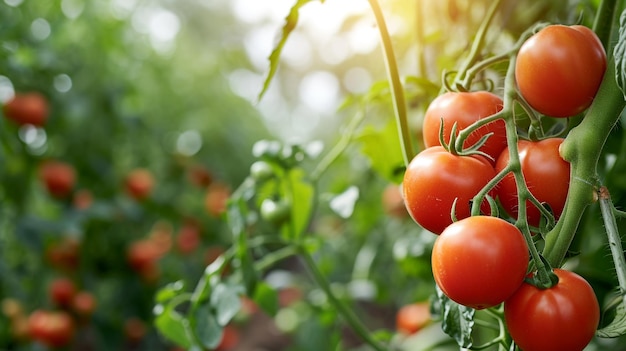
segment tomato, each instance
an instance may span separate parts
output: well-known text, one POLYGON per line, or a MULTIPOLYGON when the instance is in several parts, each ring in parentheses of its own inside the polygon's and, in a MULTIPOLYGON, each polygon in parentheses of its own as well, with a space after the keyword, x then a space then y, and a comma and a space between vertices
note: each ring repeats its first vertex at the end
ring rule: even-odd
POLYGON ((383 192, 381 200, 384 213, 391 217, 402 219, 408 217, 407 210, 405 206, 401 187, 394 184, 390 184, 385 187, 383 192))
POLYGON ((48 103, 46 98, 38 92, 30 92, 29 93, 17 94, 3 106, 3 112, 6 117, 19 125, 30 124, 41 128, 46 123, 48 116, 48 103))
POLYGON ((74 297, 72 303, 72 308, 76 313, 76 314, 80 316, 87 317, 91 316, 94 312, 96 308, 97 302, 95 296, 91 293, 87 291, 79 291, 74 297))
POLYGON ((430 306, 428 302, 419 302, 417 303, 413 303, 402 306, 398 311, 396 315, 396 329, 400 332, 406 334, 413 334, 417 332, 430 322, 431 318, 430 310, 430 306))
POLYGON ((205 207, 207 211, 210 215, 214 217, 218 217, 222 215, 226 210, 227 202, 230 196, 230 191, 229 187, 225 184, 221 183, 215 183, 208 187, 205 197, 205 207))
MULTIPOLYGON (((453 204, 456 198, 456 205, 455 212, 458 219, 469 217, 470 213, 470 201, 495 175, 495 170, 485 158, 453 155, 440 146, 435 146, 420 152, 410 163, 404 175, 403 184, 403 193, 406 208, 413 219, 424 228, 436 234, 440 234, 446 227, 452 223, 451 212, 453 204)), ((488 205, 485 200, 483 211, 488 210, 488 205)))
POLYGON ((183 254, 188 254, 196 250, 201 243, 201 234, 200 229, 197 225, 193 224, 186 224, 181 227, 176 238, 177 246, 179 251, 183 254))
POLYGON ((70 315, 64 311, 35 310, 30 315, 28 321, 28 327, 30 336, 34 339, 50 347, 60 347, 66 345, 72 340, 75 329, 74 322, 70 315))
POLYGON ((147 239, 140 239, 142 240, 137 240, 131 243, 127 249, 127 260, 130 266, 136 271, 140 273, 148 273, 152 271, 157 264, 157 262, 163 254, 162 249, 154 241, 147 239))
POLYGON ((437 284, 450 299, 462 305, 478 309, 493 307, 503 302, 508 298, 520 287, 527 272, 529 257, 528 247, 520 230, 512 224, 498 217, 482 216, 474 216, 457 221, 446 228, 440 236, 436 238, 433 248, 431 257, 433 274, 437 284))
POLYGON ((530 106, 542 114, 554 117, 568 117, 576 115, 589 107, 595 96, 602 80, 606 67, 606 54, 600 41, 597 37, 589 28, 578 25, 571 26, 557 25, 550 25, 541 30, 526 41, 519 50, 515 70, 515 75, 520 93, 530 106))
POLYGON ((57 278, 50 283, 49 288, 49 292, 51 300, 57 305, 62 307, 66 307, 70 306, 72 302, 77 291, 75 285, 71 279, 65 278, 57 278))
POLYGON ((239 342, 239 331, 234 327, 230 325, 226 325, 223 330, 222 338, 219 344, 216 349, 218 351, 225 351, 230 350, 235 348, 239 342))
MULTIPOLYGON (((569 187, 570 164, 560 157, 559 148, 564 139, 558 138, 549 138, 537 142, 521 140, 518 143, 518 149, 521 166, 525 181, 530 191, 540 202, 548 204, 556 218, 560 216, 564 207, 569 187)), ((518 204, 517 189, 514 177, 511 172, 498 184, 496 192, 500 202, 507 213, 513 217, 517 217, 518 211, 518 204)), ((526 206, 528 223, 532 226, 538 226, 541 218, 540 210, 528 201, 526 206)), ((502 153, 496 163, 496 171, 503 170, 509 161, 509 151, 507 147, 502 153)))
POLYGON ((52 266, 63 270, 72 271, 76 269, 80 261, 79 252, 81 243, 74 238, 66 237, 60 242, 52 244, 46 251, 46 257, 52 266))
POLYGON ((189 168, 187 172, 187 176, 190 182, 194 185, 200 188, 206 188, 212 183, 213 179, 213 175, 210 170, 205 167, 201 165, 194 165, 189 168))
POLYGON ((64 162, 58 161, 50 160, 42 163, 39 172, 40 179, 47 190, 51 195, 57 198, 62 198, 68 195, 72 190, 75 184, 76 176, 75 171, 73 166, 64 162))
MULTIPOLYGON (((490 116, 502 110, 503 102, 501 98, 494 94, 484 91, 475 92, 448 92, 441 95, 431 102, 425 114, 423 124, 423 138, 425 146, 428 147, 440 145, 439 132, 442 119, 444 124, 444 142, 449 142, 453 124, 456 123, 459 131, 467 127, 482 118, 490 116)), ((473 132, 464 142, 464 147, 472 146, 483 136, 489 133, 494 133, 480 149, 491 157, 493 163, 506 144, 506 137, 505 124, 503 120, 497 120, 486 125, 473 132)))
POLYGON ((583 350, 593 337, 598 326, 600 314, 599 305, 595 294, 589 283, 583 278, 575 273, 560 269, 555 269, 554 273, 558 276, 559 280, 555 286, 542 290, 525 282, 505 303, 504 308, 505 320, 510 333, 516 344, 525 351, 583 350))
POLYGON ((139 318, 135 317, 131 317, 126 319, 124 323, 124 332, 127 339, 131 342, 135 343, 141 341, 145 336, 147 332, 147 328, 145 322, 139 318))
POLYGON ((125 188, 127 193, 133 198, 137 200, 142 200, 148 197, 152 191, 154 186, 155 181, 153 175, 148 169, 138 168, 131 171, 127 176, 125 180, 125 188))

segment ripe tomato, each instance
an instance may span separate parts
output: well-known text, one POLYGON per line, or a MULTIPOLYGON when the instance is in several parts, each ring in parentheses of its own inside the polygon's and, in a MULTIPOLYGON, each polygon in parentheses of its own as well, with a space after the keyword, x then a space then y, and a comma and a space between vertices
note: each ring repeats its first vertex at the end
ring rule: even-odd
POLYGON ((505 303, 504 310, 506 324, 513 339, 520 348, 525 351, 581 350, 589 343, 593 337, 599 322, 600 312, 598 301, 592 288, 586 280, 575 273, 560 269, 555 269, 554 273, 558 276, 559 280, 555 286, 542 290, 525 282, 505 303))
POLYGON ((239 332, 234 326, 230 325, 226 325, 223 330, 222 338, 219 345, 217 346, 216 351, 225 351, 233 349, 237 345, 239 341, 239 332))
MULTIPOLYGON (((482 118, 495 114, 503 109, 503 102, 501 98, 494 94, 484 91, 475 92, 448 92, 441 95, 431 102, 425 114, 423 124, 423 138, 425 146, 428 147, 440 145, 439 132, 442 119, 444 124, 444 141, 449 142, 453 124, 456 123, 459 131, 467 127, 482 118)), ((474 131, 464 142, 464 147, 472 146, 483 136, 489 133, 494 133, 480 149, 492 157, 494 161, 506 145, 506 137, 505 124, 502 119, 488 124, 474 131)))
POLYGON ((147 330, 146 323, 141 319, 137 317, 129 317, 124 323, 124 332, 127 339, 131 342, 135 343, 140 341, 146 336, 147 330))
POLYGON ((223 214, 226 210, 227 202, 230 195, 230 188, 225 184, 217 182, 208 187, 205 197, 205 207, 207 211, 210 215, 214 217, 218 217, 223 214))
POLYGON ((29 93, 17 94, 3 106, 3 111, 5 116, 19 125, 30 124, 41 128, 46 122, 48 117, 48 102, 44 96, 36 92, 31 92, 29 93))
POLYGON ((51 299, 57 306, 66 307, 70 306, 72 302, 77 291, 75 285, 71 279, 65 278, 57 278, 50 283, 49 288, 49 294, 51 299))
POLYGON ((127 249, 127 261, 132 268, 139 273, 149 272, 154 269, 154 267, 163 254, 163 252, 157 243, 149 239, 142 239, 131 242, 127 249))
POLYGON ((405 206, 401 187, 395 184, 390 184, 385 187, 383 192, 381 200, 384 213, 391 217, 402 219, 408 217, 407 210, 405 206))
POLYGON ((473 216, 458 221, 447 227, 434 243, 431 260, 433 273, 436 283, 450 299, 462 305, 478 309, 493 307, 503 302, 513 294, 522 283, 527 271, 529 258, 528 246, 519 229, 510 223, 497 217, 483 216, 473 216))
POLYGON ((201 235, 200 228, 195 224, 184 224, 180 229, 176 238, 177 246, 179 252, 183 254, 188 254, 192 252, 198 248, 201 243, 201 235))
POLYGON ((534 109, 543 114, 554 117, 568 117, 576 115, 589 107, 596 94, 606 69, 606 54, 600 41, 597 37, 589 28, 578 25, 571 26, 557 25, 550 25, 541 30, 526 41, 519 50, 515 71, 518 88, 522 96, 534 109))
POLYGON ((396 315, 396 329, 400 332, 406 334, 413 334, 417 332, 430 322, 431 318, 430 311, 430 306, 428 302, 419 302, 402 306, 398 311, 396 315))
POLYGON ((79 291, 74 297, 72 303, 72 307, 76 314, 83 317, 87 317, 91 316, 94 312, 96 308, 97 302, 95 296, 91 293, 87 291, 79 291))
MULTIPOLYGON (((406 208, 413 219, 424 228, 436 234, 440 234, 452 221, 450 213, 455 200, 457 198, 455 212, 458 219, 470 217, 470 201, 495 175, 495 170, 485 158, 453 155, 440 146, 435 146, 420 152, 410 163, 405 173, 403 181, 403 191, 406 208)), ((482 207, 484 211, 488 211, 488 205, 486 201, 482 207)))
POLYGON ((53 196, 57 198, 62 198, 68 195, 72 190, 75 184, 76 178, 75 170, 73 166, 64 162, 50 160, 42 163, 39 172, 40 178, 48 192, 53 196))
POLYGON ((32 338, 50 347, 61 347, 68 344, 73 337, 75 329, 74 321, 68 313, 64 311, 35 310, 30 315, 28 321, 29 333, 32 338))
MULTIPOLYGON (((550 138, 535 142, 522 140, 518 141, 518 149, 521 166, 525 181, 530 191, 540 202, 548 204, 556 218, 560 216, 564 208, 569 186, 570 164, 560 157, 559 148, 564 139, 558 138, 550 138)), ((505 211, 513 217, 517 217, 518 211, 518 204, 517 189, 513 174, 509 173, 497 186, 497 195, 505 211)), ((527 201, 527 218, 530 225, 539 226, 541 216, 539 209, 527 201)), ((496 171, 503 170, 509 161, 509 151, 507 147, 502 153, 496 163, 496 171)))
POLYGON ((46 249, 46 257, 51 265, 62 270, 73 271, 77 268, 80 260, 79 249, 80 251, 80 243, 77 239, 69 237, 65 237, 61 242, 55 243, 46 249))
POLYGON ((137 200, 142 200, 148 197, 152 191, 154 186, 155 181, 153 175, 148 169, 138 168, 131 171, 127 176, 125 180, 125 188, 127 193, 133 198, 137 200))

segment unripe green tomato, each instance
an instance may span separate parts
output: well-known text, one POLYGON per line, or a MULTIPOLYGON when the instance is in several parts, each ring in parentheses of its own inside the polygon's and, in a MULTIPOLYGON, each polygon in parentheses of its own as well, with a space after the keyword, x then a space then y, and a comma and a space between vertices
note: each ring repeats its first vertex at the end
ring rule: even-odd
POLYGON ((280 225, 289 219, 290 215, 290 207, 288 203, 284 201, 276 201, 269 199, 265 199, 261 204, 260 210, 260 214, 263 219, 268 222, 276 225, 280 225))
POLYGON ((262 182, 268 180, 274 176, 274 171, 272 167, 268 162, 264 161, 256 161, 251 165, 250 170, 250 174, 253 179, 258 182, 262 182))

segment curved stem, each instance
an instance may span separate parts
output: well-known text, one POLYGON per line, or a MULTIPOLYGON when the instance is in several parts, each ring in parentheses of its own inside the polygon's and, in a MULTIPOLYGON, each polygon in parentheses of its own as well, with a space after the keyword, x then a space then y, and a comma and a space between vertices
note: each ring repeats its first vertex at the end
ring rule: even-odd
POLYGON ((592 28, 601 41, 605 49, 608 52, 610 38, 613 25, 614 14, 617 12, 617 7, 619 3, 617 0, 601 0, 598 12, 594 20, 593 26, 592 28))
POLYGON ((365 342, 377 351, 387 351, 386 347, 380 344, 377 340, 373 338, 371 333, 361 321, 354 313, 353 310, 337 297, 332 290, 330 284, 324 275, 319 269, 313 258, 304 246, 299 246, 299 252, 300 256, 303 260, 306 267, 309 270, 318 286, 324 291, 332 305, 336 308, 338 312, 350 326, 362 339, 365 342))
POLYGON ((389 34, 383 14, 377 0, 369 0, 370 5, 375 16, 381 37, 387 71, 391 87, 392 100, 399 133, 405 166, 409 164, 414 155, 411 142, 411 136, 408 123, 407 110, 402 83, 400 79, 397 61, 393 49, 391 38, 389 34))
POLYGON ((466 76, 467 72, 474 64, 477 61, 481 51, 485 44, 486 35, 497 10, 502 0, 497 0, 492 2, 487 14, 479 27, 468 56, 459 70, 456 81, 457 85, 462 86, 465 90, 469 90, 469 84, 470 86, 472 81, 466 82, 466 76))

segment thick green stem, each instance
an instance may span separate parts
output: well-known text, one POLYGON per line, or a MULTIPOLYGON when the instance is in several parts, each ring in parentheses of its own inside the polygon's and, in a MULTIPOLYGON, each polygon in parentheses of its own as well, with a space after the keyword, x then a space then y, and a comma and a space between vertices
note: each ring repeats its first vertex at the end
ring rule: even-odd
POLYGON ((626 105, 623 94, 618 87, 615 78, 615 66, 613 60, 610 60, 603 81, 592 105, 581 123, 570 131, 560 148, 561 156, 571 164, 570 186, 565 206, 560 218, 554 228, 546 234, 546 243, 543 254, 553 267, 559 267, 562 262, 573 239, 584 211, 594 200, 595 185, 597 184, 597 166, 602 149, 611 130, 617 122, 622 111, 626 105))
POLYGON ((400 79, 398 67, 391 40, 382 11, 377 0, 369 0, 370 5, 375 16, 382 41, 386 67, 390 82, 394 110, 398 128, 398 132, 401 140, 401 145, 405 166, 409 164, 414 155, 412 147, 410 130, 408 123, 407 109, 404 95, 404 91, 402 83, 400 79))
POLYGON ((599 7, 599 10, 595 18, 593 25, 593 29, 600 39, 605 49, 608 50, 610 41, 614 15, 616 12, 618 4, 618 0, 602 0, 599 7))
POLYGON ((387 351, 386 347, 382 345, 375 339, 367 328, 355 314, 352 309, 336 296, 332 290, 330 284, 324 275, 319 269, 313 258, 304 246, 299 246, 299 252, 300 256, 303 260, 305 265, 312 275, 314 280, 327 296, 330 302, 347 323, 348 323, 354 332, 361 337, 363 341, 377 351, 387 351))
POLYGON ((626 304, 626 261, 624 257, 624 252, 621 243, 621 238, 617 228, 616 218, 613 211, 614 207, 611 201, 607 187, 601 187, 598 192, 600 207, 606 230, 609 244, 615 267, 623 303, 626 304))

